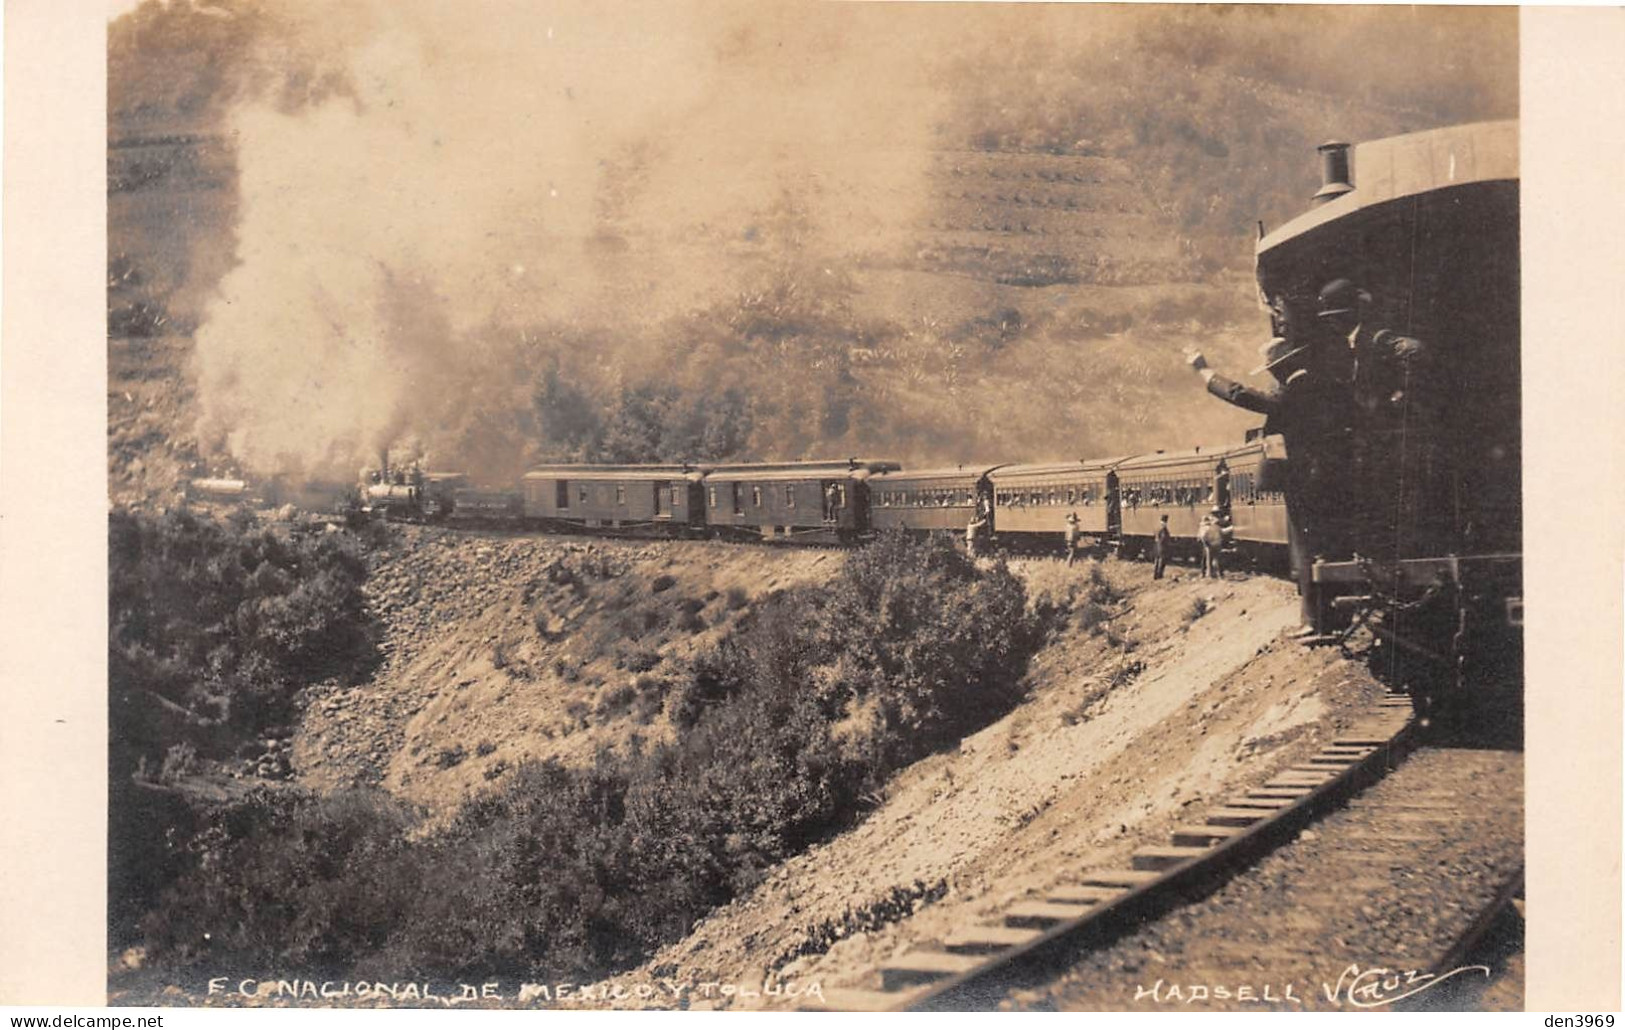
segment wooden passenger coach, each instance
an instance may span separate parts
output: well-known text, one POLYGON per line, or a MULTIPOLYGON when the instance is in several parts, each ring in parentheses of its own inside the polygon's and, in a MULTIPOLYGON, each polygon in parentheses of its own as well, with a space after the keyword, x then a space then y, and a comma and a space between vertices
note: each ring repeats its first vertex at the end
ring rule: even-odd
POLYGON ((899 470, 897 462, 850 459, 846 461, 820 461, 773 464, 724 465, 710 469, 703 480, 703 501, 706 523, 713 531, 726 535, 748 535, 766 538, 800 539, 812 542, 852 540, 869 529, 867 481, 876 473, 899 470))
POLYGON ((991 489, 987 475, 995 467, 979 466, 881 472, 868 482, 871 526, 878 531, 897 529, 915 532, 949 532, 961 535, 980 509, 984 512, 991 504, 991 489))
POLYGON ((560 465, 539 467, 525 474, 522 481, 524 513, 528 519, 588 527, 606 527, 674 532, 704 528, 703 481, 704 469, 693 466, 620 466, 560 465))
POLYGON ((1167 514, 1169 532, 1180 541, 1195 541, 1202 517, 1219 504, 1217 477, 1220 460, 1226 456, 1223 451, 1193 451, 1163 452, 1127 459, 1116 467, 1121 513, 1121 535, 1124 548, 1132 552, 1146 550, 1161 525, 1161 517, 1167 514))
POLYGON ((994 502, 994 530, 996 539, 1006 543, 1020 543, 1042 537, 1060 538, 1066 531, 1068 514, 1078 514, 1080 534, 1100 540, 1115 533, 1117 518, 1115 466, 1123 459, 1108 459, 1086 459, 1077 462, 1002 466, 989 473, 994 502))
POLYGON ((1233 541, 1241 546, 1285 548, 1289 542, 1285 490, 1287 451, 1281 436, 1268 436, 1223 451, 1228 473, 1227 506, 1226 511, 1233 541))

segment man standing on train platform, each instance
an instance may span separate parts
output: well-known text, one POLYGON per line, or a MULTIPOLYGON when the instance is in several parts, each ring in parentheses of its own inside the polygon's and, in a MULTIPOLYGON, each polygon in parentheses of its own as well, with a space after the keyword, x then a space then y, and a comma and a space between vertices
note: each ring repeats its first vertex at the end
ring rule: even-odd
POLYGON ((1288 454, 1286 489, 1289 556, 1298 583, 1302 624, 1296 635, 1305 638, 1321 634, 1321 609, 1311 575, 1315 556, 1342 554, 1346 505, 1339 477, 1347 472, 1351 417, 1345 387, 1322 367, 1314 348, 1276 336, 1259 349, 1265 362, 1253 374, 1269 372, 1278 384, 1273 391, 1258 390, 1216 374, 1199 351, 1187 350, 1186 362, 1201 375, 1209 393, 1235 406, 1266 416, 1263 434, 1284 436, 1288 454))
POLYGON ((1066 561, 1067 567, 1071 567, 1074 563, 1077 554, 1080 532, 1080 519, 1076 512, 1069 512, 1065 520, 1065 529, 1064 534, 1066 561))
POLYGON ((1354 548, 1367 556, 1399 557, 1397 550, 1406 539, 1415 544, 1419 525, 1426 519, 1436 458, 1426 346, 1422 341, 1376 325, 1374 298, 1346 277, 1328 281, 1319 292, 1317 317, 1330 350, 1335 350, 1351 404, 1351 465, 1354 488, 1354 548))
POLYGON ((1153 578, 1158 581, 1164 577, 1167 559, 1171 544, 1171 534, 1168 527, 1169 515, 1163 514, 1160 518, 1160 523, 1153 540, 1153 578))

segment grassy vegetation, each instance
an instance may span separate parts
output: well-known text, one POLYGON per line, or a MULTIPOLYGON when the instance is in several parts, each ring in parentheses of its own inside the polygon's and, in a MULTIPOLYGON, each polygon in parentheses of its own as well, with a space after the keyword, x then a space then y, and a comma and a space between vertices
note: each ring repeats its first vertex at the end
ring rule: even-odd
POLYGON ((1022 666, 1042 637, 1041 617, 1028 611, 1022 584, 1002 566, 978 571, 949 546, 888 538, 850 556, 845 571, 827 584, 775 594, 751 612, 679 682, 650 680, 604 700, 619 706, 659 692, 682 733, 670 742, 603 753, 586 769, 533 763, 516 770, 502 792, 470 804, 449 828, 429 838, 408 837, 409 814, 379 797, 256 796, 218 814, 185 847, 197 860, 145 922, 152 957, 177 967, 205 962, 213 970, 313 964, 360 975, 405 967, 439 975, 595 976, 633 965, 688 931, 707 912, 754 885, 771 866, 854 821, 893 771, 1006 713, 1019 697, 1022 666))
POLYGON ((191 860, 171 835, 191 825, 192 806, 154 787, 174 783, 197 770, 200 760, 227 758, 294 719, 299 690, 321 679, 363 675, 376 660, 372 625, 361 590, 366 574, 359 543, 347 534, 293 534, 255 527, 249 519, 223 525, 176 512, 158 518, 115 511, 109 525, 110 891, 115 938, 126 935, 136 914, 191 860))

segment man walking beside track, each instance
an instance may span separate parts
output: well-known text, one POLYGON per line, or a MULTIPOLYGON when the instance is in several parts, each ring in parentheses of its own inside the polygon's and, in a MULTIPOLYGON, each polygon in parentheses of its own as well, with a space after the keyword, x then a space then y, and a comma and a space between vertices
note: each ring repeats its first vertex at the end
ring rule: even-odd
POLYGON ((977 513, 966 527, 965 532, 965 543, 967 557, 973 560, 978 556, 981 537, 989 521, 985 514, 977 513))
POLYGON ((1204 578, 1222 578, 1220 560, 1220 552, 1223 542, 1223 534, 1220 522, 1222 513, 1220 509, 1214 508, 1200 520, 1198 535, 1202 550, 1204 578))

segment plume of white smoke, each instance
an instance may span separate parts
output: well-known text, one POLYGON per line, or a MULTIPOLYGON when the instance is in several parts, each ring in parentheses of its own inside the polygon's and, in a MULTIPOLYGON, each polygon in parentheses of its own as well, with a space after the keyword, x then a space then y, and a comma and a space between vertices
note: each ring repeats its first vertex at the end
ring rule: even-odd
MULTIPOLYGON (((915 196, 934 107, 921 71, 866 9, 795 5, 526 3, 467 5, 378 0, 364 5, 289 7, 297 37, 344 64, 349 94, 293 111, 262 102, 234 111, 239 173, 238 265, 225 278, 195 342, 203 437, 252 470, 342 474, 391 441, 432 439, 447 383, 470 389, 464 339, 477 326, 564 320, 632 329, 738 288, 739 260, 766 251, 838 243, 843 249, 884 247, 915 196)), ((520 370, 500 360, 487 371, 493 384, 508 384, 520 370)))

